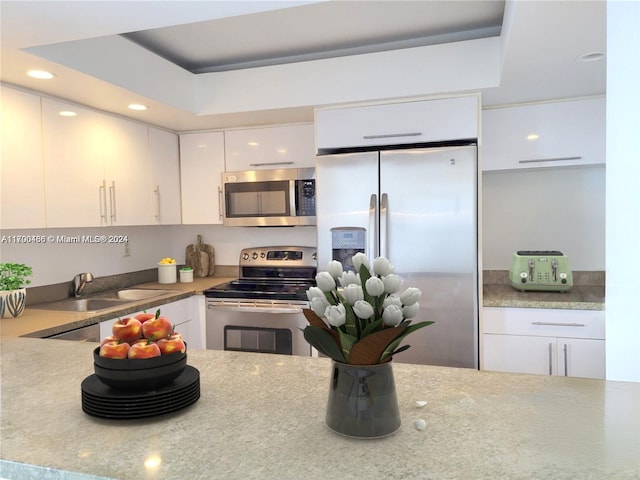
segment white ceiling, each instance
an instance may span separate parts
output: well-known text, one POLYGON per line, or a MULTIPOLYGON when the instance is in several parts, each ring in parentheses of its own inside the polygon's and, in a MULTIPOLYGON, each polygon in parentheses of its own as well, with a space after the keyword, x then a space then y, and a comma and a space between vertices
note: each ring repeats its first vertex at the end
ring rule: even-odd
MULTIPOLYGON (((334 76, 344 73, 345 91, 359 87, 350 85, 349 69, 377 59, 393 59, 409 51, 414 58, 432 58, 431 51, 446 52, 450 61, 440 59, 439 70, 428 71, 418 61, 396 73, 401 79, 440 77, 446 81, 445 74, 472 77, 476 70, 466 71, 457 64, 456 48, 487 46, 486 39, 498 39, 496 81, 477 81, 478 88, 463 87, 482 92, 485 106, 599 95, 606 91, 606 62, 584 62, 576 60, 582 54, 606 51, 606 1, 502 1, 341 1, 327 1, 55 1, 1 1, 2 54, 0 81, 178 131, 182 131, 277 123, 313 121, 313 108, 347 100, 323 90, 323 84, 301 73, 308 67, 337 69, 334 76), (277 67, 278 84, 260 85, 260 90, 241 86, 243 80, 268 78, 277 67), (57 75, 52 81, 33 80, 24 74, 31 68, 47 69, 57 75), (125 107, 135 101, 151 107, 145 112, 133 113, 125 107), (260 96, 273 96, 270 102, 258 101, 260 96)), ((353 99, 371 101, 402 97, 402 82, 385 96, 385 88, 359 90, 353 99)), ((442 83, 430 87, 425 80, 423 94, 448 93, 442 83)), ((406 96, 416 96, 416 88, 406 90, 406 96)))

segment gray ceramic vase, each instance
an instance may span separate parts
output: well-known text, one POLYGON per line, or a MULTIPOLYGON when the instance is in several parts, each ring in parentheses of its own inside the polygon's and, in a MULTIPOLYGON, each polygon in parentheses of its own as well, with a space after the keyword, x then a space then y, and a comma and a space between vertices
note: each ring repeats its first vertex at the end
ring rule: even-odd
POLYGON ((328 427, 335 432, 349 437, 364 438, 379 438, 393 434, 400 428, 401 424, 392 365, 392 361, 383 364, 366 366, 345 364, 332 361, 332 373, 325 421, 328 427))

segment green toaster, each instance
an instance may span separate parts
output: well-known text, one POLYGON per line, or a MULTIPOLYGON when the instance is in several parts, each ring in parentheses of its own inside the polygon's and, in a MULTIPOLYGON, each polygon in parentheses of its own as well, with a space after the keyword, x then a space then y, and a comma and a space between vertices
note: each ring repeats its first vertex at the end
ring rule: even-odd
POLYGON ((517 289, 523 291, 568 291, 573 285, 573 276, 566 256, 561 251, 534 251, 522 250, 513 254, 512 260, 509 272, 509 279, 512 286, 517 289))

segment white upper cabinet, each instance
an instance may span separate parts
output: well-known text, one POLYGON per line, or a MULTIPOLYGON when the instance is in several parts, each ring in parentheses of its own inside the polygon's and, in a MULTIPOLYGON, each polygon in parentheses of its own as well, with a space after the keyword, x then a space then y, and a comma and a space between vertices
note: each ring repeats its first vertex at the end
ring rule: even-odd
POLYGON ((226 171, 242 171, 249 170, 315 167, 315 153, 314 130, 313 125, 290 125, 262 128, 225 131, 225 165, 226 171))
POLYGON ((152 223, 157 224, 181 224, 180 173, 179 139, 177 134, 149 127, 149 153, 151 164, 152 212, 152 223))
POLYGON ((478 139, 478 123, 479 97, 475 95, 459 97, 355 107, 316 110, 315 114, 317 150, 328 149, 436 142, 452 140, 478 139))
POLYGON ((136 123, 109 116, 81 107, 43 98, 42 102, 47 220, 47 227, 84 227, 110 225, 143 225, 151 223, 150 216, 152 199, 148 150, 147 127, 136 123), (60 111, 73 111, 77 115, 71 117, 61 116, 60 111))
POLYGON ((180 169, 182 209, 182 224, 223 224, 221 194, 222 196, 221 179, 225 166, 224 137, 223 132, 207 132, 180 135, 180 169))
POLYGON ((483 171, 592 164, 604 164, 606 156, 605 136, 606 126, 605 98, 598 98, 489 109, 482 111, 482 138, 481 142, 482 166, 483 171))
POLYGON ((2 100, 2 124, 0 130, 1 155, 0 168, 0 228, 5 229, 30 228, 41 228, 46 227, 44 175, 41 128, 41 111, 40 98, 20 91, 2 86, 1 90, 2 100))

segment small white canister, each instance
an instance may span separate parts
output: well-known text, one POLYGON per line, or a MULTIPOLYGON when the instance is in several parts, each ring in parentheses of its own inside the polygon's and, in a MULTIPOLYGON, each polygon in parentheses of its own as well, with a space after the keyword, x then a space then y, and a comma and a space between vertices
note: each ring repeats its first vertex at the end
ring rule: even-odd
POLYGON ((176 283, 177 279, 177 273, 176 264, 158 264, 158 283, 163 284, 171 284, 176 283))
POLYGON ((180 282, 183 283, 189 283, 193 282, 193 269, 191 268, 185 267, 180 269, 179 274, 180 272, 180 282))

